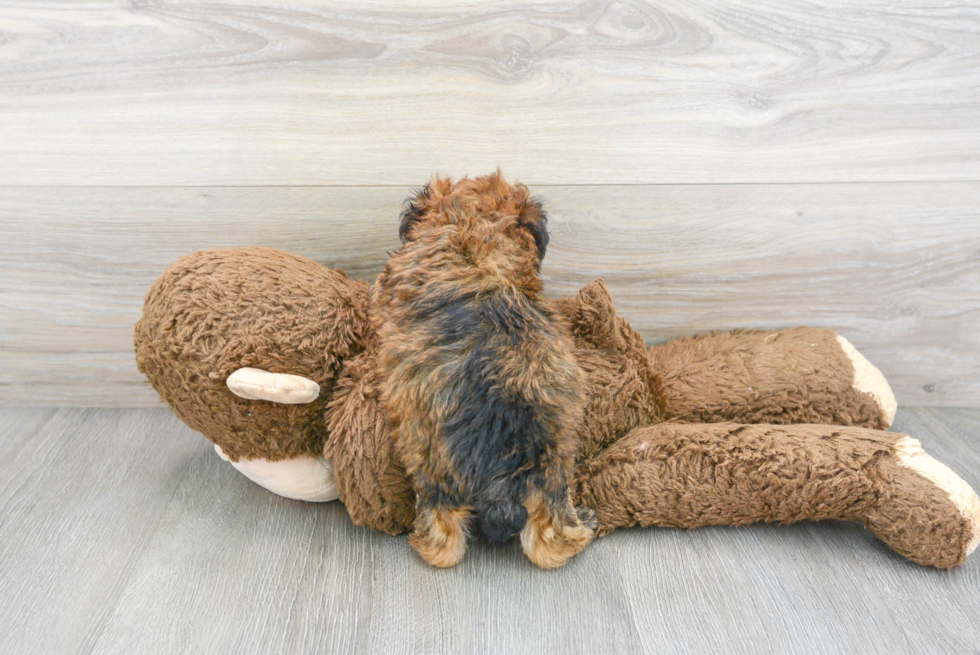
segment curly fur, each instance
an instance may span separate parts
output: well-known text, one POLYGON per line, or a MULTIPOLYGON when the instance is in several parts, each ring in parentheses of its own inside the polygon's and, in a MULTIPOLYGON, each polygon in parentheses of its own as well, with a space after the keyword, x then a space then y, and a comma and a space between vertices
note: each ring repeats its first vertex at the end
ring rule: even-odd
MULTIPOLYGON (((417 497, 416 531, 411 542, 427 560, 438 566, 451 566, 462 557, 471 516, 487 538, 501 542, 524 529, 532 501, 540 521, 554 522, 555 531, 582 527, 568 499, 568 485, 577 448, 576 433, 584 405, 583 376, 566 323, 541 296, 540 261, 547 245, 546 216, 524 187, 510 185, 498 174, 453 184, 448 179, 436 179, 408 203, 401 222, 402 248, 389 259, 378 279, 372 299, 372 320, 378 331, 382 394, 399 456, 413 481, 417 497)), ((592 539, 588 529, 559 556, 544 553, 550 546, 537 543, 528 553, 550 567, 560 565, 592 539)))

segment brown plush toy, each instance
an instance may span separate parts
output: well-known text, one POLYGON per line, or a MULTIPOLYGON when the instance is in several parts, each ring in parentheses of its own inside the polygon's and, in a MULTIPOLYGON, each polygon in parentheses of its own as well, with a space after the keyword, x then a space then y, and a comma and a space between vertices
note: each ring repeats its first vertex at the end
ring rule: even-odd
MULTIPOLYGON (((728 333, 681 339, 647 349, 638 333, 617 315, 605 284, 595 280, 573 297, 554 302, 570 323, 576 342, 576 355, 588 379, 588 403, 578 432, 580 443, 575 486, 576 504, 595 508, 601 533, 632 525, 691 528, 700 526, 829 519, 861 521, 896 552, 919 564, 948 568, 961 564, 980 541, 980 501, 970 486, 906 435, 884 431, 894 418, 895 400, 883 376, 844 339, 827 330, 803 328, 728 333)), ((262 247, 198 252, 178 260, 152 285, 135 331, 136 361, 160 395, 183 421, 213 442, 217 453, 251 479, 281 496, 313 501, 342 500, 355 523, 396 535, 411 529, 416 504, 411 484, 397 458, 379 399, 375 355, 377 345, 368 320, 369 286, 307 259, 262 247)))

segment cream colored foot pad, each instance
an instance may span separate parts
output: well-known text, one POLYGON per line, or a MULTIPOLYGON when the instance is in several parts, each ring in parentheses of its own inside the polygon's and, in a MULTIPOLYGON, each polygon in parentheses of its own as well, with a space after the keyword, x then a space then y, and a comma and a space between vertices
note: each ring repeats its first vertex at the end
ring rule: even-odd
POLYGON ((858 391, 871 394, 878 403, 888 427, 892 424, 897 410, 897 403, 893 392, 884 375, 846 339, 838 334, 837 339, 845 353, 851 361, 855 372, 855 376, 852 387, 858 391))

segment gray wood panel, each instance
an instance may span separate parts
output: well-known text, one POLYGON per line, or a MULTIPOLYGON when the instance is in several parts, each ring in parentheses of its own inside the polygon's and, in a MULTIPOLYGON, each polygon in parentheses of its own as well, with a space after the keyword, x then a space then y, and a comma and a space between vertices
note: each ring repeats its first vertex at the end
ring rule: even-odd
MULTIPOLYGON (((561 570, 546 573, 530 566, 514 542, 496 548, 476 541, 459 567, 445 572, 425 566, 402 537, 388 537, 352 525, 339 503, 309 504, 279 498, 252 484, 219 459, 207 443, 165 410, 4 410, 0 410, 0 646, 4 653, 282 653, 506 653, 510 652, 623 653, 972 652, 980 639, 980 554, 949 573, 917 566, 893 554, 859 525, 834 522, 731 528, 622 530, 600 540, 561 570)), ((900 409, 895 429, 912 434, 976 488, 980 488, 980 410, 900 409)))
MULTIPOLYGON (((775 328, 803 324, 829 327, 843 334, 884 371, 904 405, 980 405, 980 350, 976 327, 980 318, 980 182, 948 183, 534 187, 550 211, 552 240, 543 271, 551 295, 570 294, 594 278, 603 277, 612 289, 619 311, 652 342, 692 333, 741 327, 775 328)), ((130 337, 148 287, 170 262, 195 249, 263 244, 301 254, 360 278, 373 279, 390 249, 397 248, 397 215, 408 188, 223 188, 30 188, 0 187, 0 221, 5 227, 0 246, 0 405, 71 405, 142 406, 156 404, 156 396, 135 368, 130 337)))
POLYGON ((284 3, 267 0, 210 2, 2 0, 0 78, 0 185, 183 185, 414 184, 435 169, 460 174, 497 166, 537 184, 980 180, 980 6, 976 3, 812 3, 745 0, 527 3, 509 2, 338 3, 307 0, 284 3))
POLYGON ((353 526, 340 503, 312 504, 277 497, 245 479, 209 449, 196 451, 183 482, 121 594, 92 653, 204 653, 315 652, 336 653, 365 652, 363 643, 376 617, 369 612, 373 588, 373 564, 383 537, 353 526))
POLYGON ((0 188, 0 222, 5 228, 0 244, 0 405, 80 405, 143 406, 157 404, 157 396, 136 369, 132 349, 132 327, 141 314, 144 295, 170 262, 197 249, 265 245, 312 257, 328 265, 344 267, 353 276, 375 276, 387 248, 397 247, 397 216, 407 189, 237 188, 0 188))
POLYGON ((5 410, 0 413, 0 589, 0 653, 89 653, 145 549, 186 470, 186 463, 206 448, 202 440, 171 415, 158 410, 101 411, 83 410, 5 410))

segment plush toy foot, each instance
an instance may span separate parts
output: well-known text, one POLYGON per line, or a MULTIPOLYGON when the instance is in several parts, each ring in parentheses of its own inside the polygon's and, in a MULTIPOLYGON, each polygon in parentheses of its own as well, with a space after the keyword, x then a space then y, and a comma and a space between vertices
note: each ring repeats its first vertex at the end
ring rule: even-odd
POLYGON ((273 462, 263 459, 253 459, 241 458, 236 462, 232 461, 216 443, 214 447, 218 455, 255 483, 281 496, 292 499, 313 502, 326 502, 336 500, 339 496, 334 480, 333 468, 330 460, 322 457, 299 457, 273 462))
POLYGON ((894 420, 897 409, 897 401, 889 384, 881 371, 859 352, 854 347, 848 340, 838 334, 836 338, 844 353, 850 361, 854 370, 854 377, 851 386, 858 392, 869 394, 876 400, 881 410, 885 428, 890 427, 894 420))
POLYGON ((945 568, 950 568, 962 563, 980 544, 980 499, 970 486, 950 469, 927 454, 916 439, 900 434, 895 446, 896 458, 881 462, 879 469, 887 484, 880 504, 869 513, 865 520, 870 529, 895 551, 917 563, 945 568))
POLYGON ((915 440, 905 435, 862 428, 819 425, 664 424, 636 429, 578 470, 578 502, 596 508, 601 532, 632 525, 692 528, 707 525, 741 525, 761 521, 788 523, 803 520, 837 519, 863 522, 892 549, 916 563, 947 569, 961 564, 980 542, 980 500, 970 486, 952 471, 926 454, 915 440))

